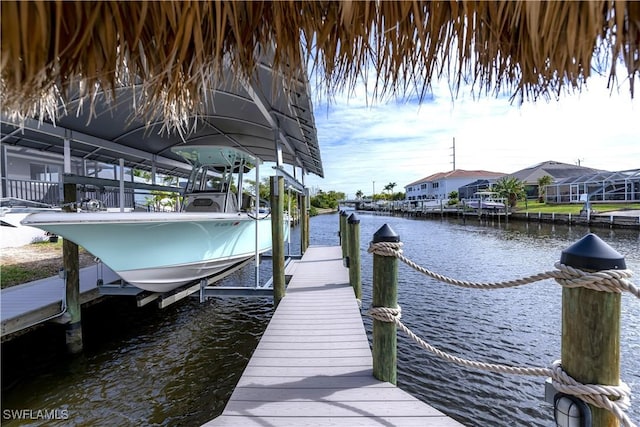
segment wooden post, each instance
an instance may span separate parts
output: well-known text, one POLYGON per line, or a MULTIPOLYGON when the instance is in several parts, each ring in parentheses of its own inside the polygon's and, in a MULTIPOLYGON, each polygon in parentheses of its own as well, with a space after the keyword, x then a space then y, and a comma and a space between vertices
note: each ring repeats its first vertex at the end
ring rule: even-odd
POLYGON ((348 214, 344 211, 340 211, 340 240, 342 251, 342 259, 346 259, 348 255, 348 239, 347 220, 348 214))
POLYGON ((339 228, 338 233, 339 243, 344 254, 343 242, 343 239, 345 222, 344 222, 342 214, 343 214, 343 210, 339 210, 338 212, 339 224, 339 228))
MULTIPOLYGON (((562 294, 562 333, 561 358, 563 370, 576 380, 584 384, 620 385, 620 329, 621 294, 617 293, 596 291, 581 287, 577 288, 565 288, 562 294)), ((595 271, 626 268, 624 257, 595 235, 590 233, 562 252, 560 263, 587 271, 595 271)), ((611 427, 620 425, 617 418, 607 410, 591 406, 592 416, 592 427, 611 427)))
POLYGON ((306 223, 305 238, 305 251, 310 245, 310 217, 309 212, 310 211, 306 210, 306 215, 305 219, 306 223))
POLYGON ((308 241, 309 225, 308 221, 307 200, 306 194, 302 194, 300 197, 300 216, 301 236, 300 240, 301 244, 301 254, 304 254, 308 246, 308 241))
MULTIPOLYGON (((65 283, 66 307, 66 311, 70 319, 66 326, 66 344, 68 352, 72 354, 80 353, 83 349, 83 344, 81 320, 81 310, 79 284, 79 253, 77 244, 65 238, 63 241, 63 263, 65 283)), ((75 212, 75 206, 70 206, 76 202, 76 184, 63 184, 65 209, 64 210, 68 212, 75 212)))
POLYGON ((271 213, 272 235, 272 260, 273 282, 273 295, 275 308, 279 303, 285 294, 284 250, 284 232, 283 228, 284 206, 284 178, 280 176, 270 176, 270 195, 271 213))
MULTIPOLYGON (((373 319, 373 348, 372 352, 373 358, 373 374, 375 378, 395 384, 397 383, 397 335, 395 323, 384 322, 373 319)), ((397 283, 398 263, 397 258, 373 254, 373 290, 372 307, 378 307, 397 308, 397 283)), ((386 223, 373 235, 373 243, 386 242, 399 242, 400 238, 386 223)))
POLYGON ((506 201, 504 202, 505 208, 505 220, 508 225, 509 219, 509 205, 508 201, 506 201))
POLYGON ((362 293, 360 263, 360 221, 355 213, 352 213, 347 219, 349 231, 348 234, 350 240, 349 245, 350 252, 349 255, 349 273, 350 283, 354 290, 355 295, 358 300, 362 300, 362 293))

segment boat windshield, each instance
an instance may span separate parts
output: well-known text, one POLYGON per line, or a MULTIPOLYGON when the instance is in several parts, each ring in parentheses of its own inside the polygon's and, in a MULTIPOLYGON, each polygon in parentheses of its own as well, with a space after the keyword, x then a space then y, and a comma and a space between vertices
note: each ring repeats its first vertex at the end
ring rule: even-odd
POLYGON ((226 168, 221 172, 219 167, 213 167, 205 165, 195 169, 190 178, 187 187, 187 192, 213 192, 226 193, 232 183, 232 174, 227 171, 226 168))

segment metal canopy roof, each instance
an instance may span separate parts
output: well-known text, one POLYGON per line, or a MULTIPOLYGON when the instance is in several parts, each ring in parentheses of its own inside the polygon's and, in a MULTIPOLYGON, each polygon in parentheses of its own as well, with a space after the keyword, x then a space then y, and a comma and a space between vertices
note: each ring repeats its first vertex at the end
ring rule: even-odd
POLYGON ((72 157, 107 163, 115 163, 122 157, 126 166, 149 171, 154 161, 158 172, 182 176, 192 168, 181 157, 170 150, 172 146, 189 143, 224 145, 242 149, 266 162, 277 162, 280 154, 281 162, 303 169, 304 173, 311 173, 324 177, 306 73, 301 72, 298 80, 286 87, 283 80, 272 68, 269 62, 262 60, 258 66, 252 82, 237 83, 230 77, 208 93, 204 113, 189 118, 189 127, 181 134, 176 130, 163 129, 163 119, 145 121, 134 114, 134 96, 139 104, 140 91, 138 87, 122 87, 117 90, 115 102, 109 102, 103 93, 93 112, 82 106, 82 98, 66 102, 65 111, 55 123, 30 119, 21 124, 13 122, 3 114, 1 124, 1 140, 3 144, 25 147, 60 154, 64 154, 64 139, 69 138, 72 157))

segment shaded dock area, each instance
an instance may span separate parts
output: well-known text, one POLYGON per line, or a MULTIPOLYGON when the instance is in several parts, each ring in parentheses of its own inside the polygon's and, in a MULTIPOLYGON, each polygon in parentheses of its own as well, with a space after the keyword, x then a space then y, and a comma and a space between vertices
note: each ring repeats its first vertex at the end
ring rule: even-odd
POLYGON ((385 426, 461 426, 461 424, 391 384, 373 378, 372 356, 359 308, 349 281, 348 271, 343 265, 341 250, 338 246, 315 246, 309 248, 293 270, 293 275, 286 292, 222 414, 204 426, 300 426, 304 425, 385 426))

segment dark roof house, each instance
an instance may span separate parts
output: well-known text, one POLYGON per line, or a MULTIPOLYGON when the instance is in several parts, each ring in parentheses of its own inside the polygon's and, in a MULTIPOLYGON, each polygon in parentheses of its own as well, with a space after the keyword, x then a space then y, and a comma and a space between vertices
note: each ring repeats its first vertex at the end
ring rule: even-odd
POLYGON ((546 175, 548 175, 552 177, 554 181, 571 177, 581 176, 592 173, 601 172, 601 170, 553 161, 546 161, 509 174, 510 177, 514 177, 522 181, 528 185, 537 185, 538 179, 546 175))

